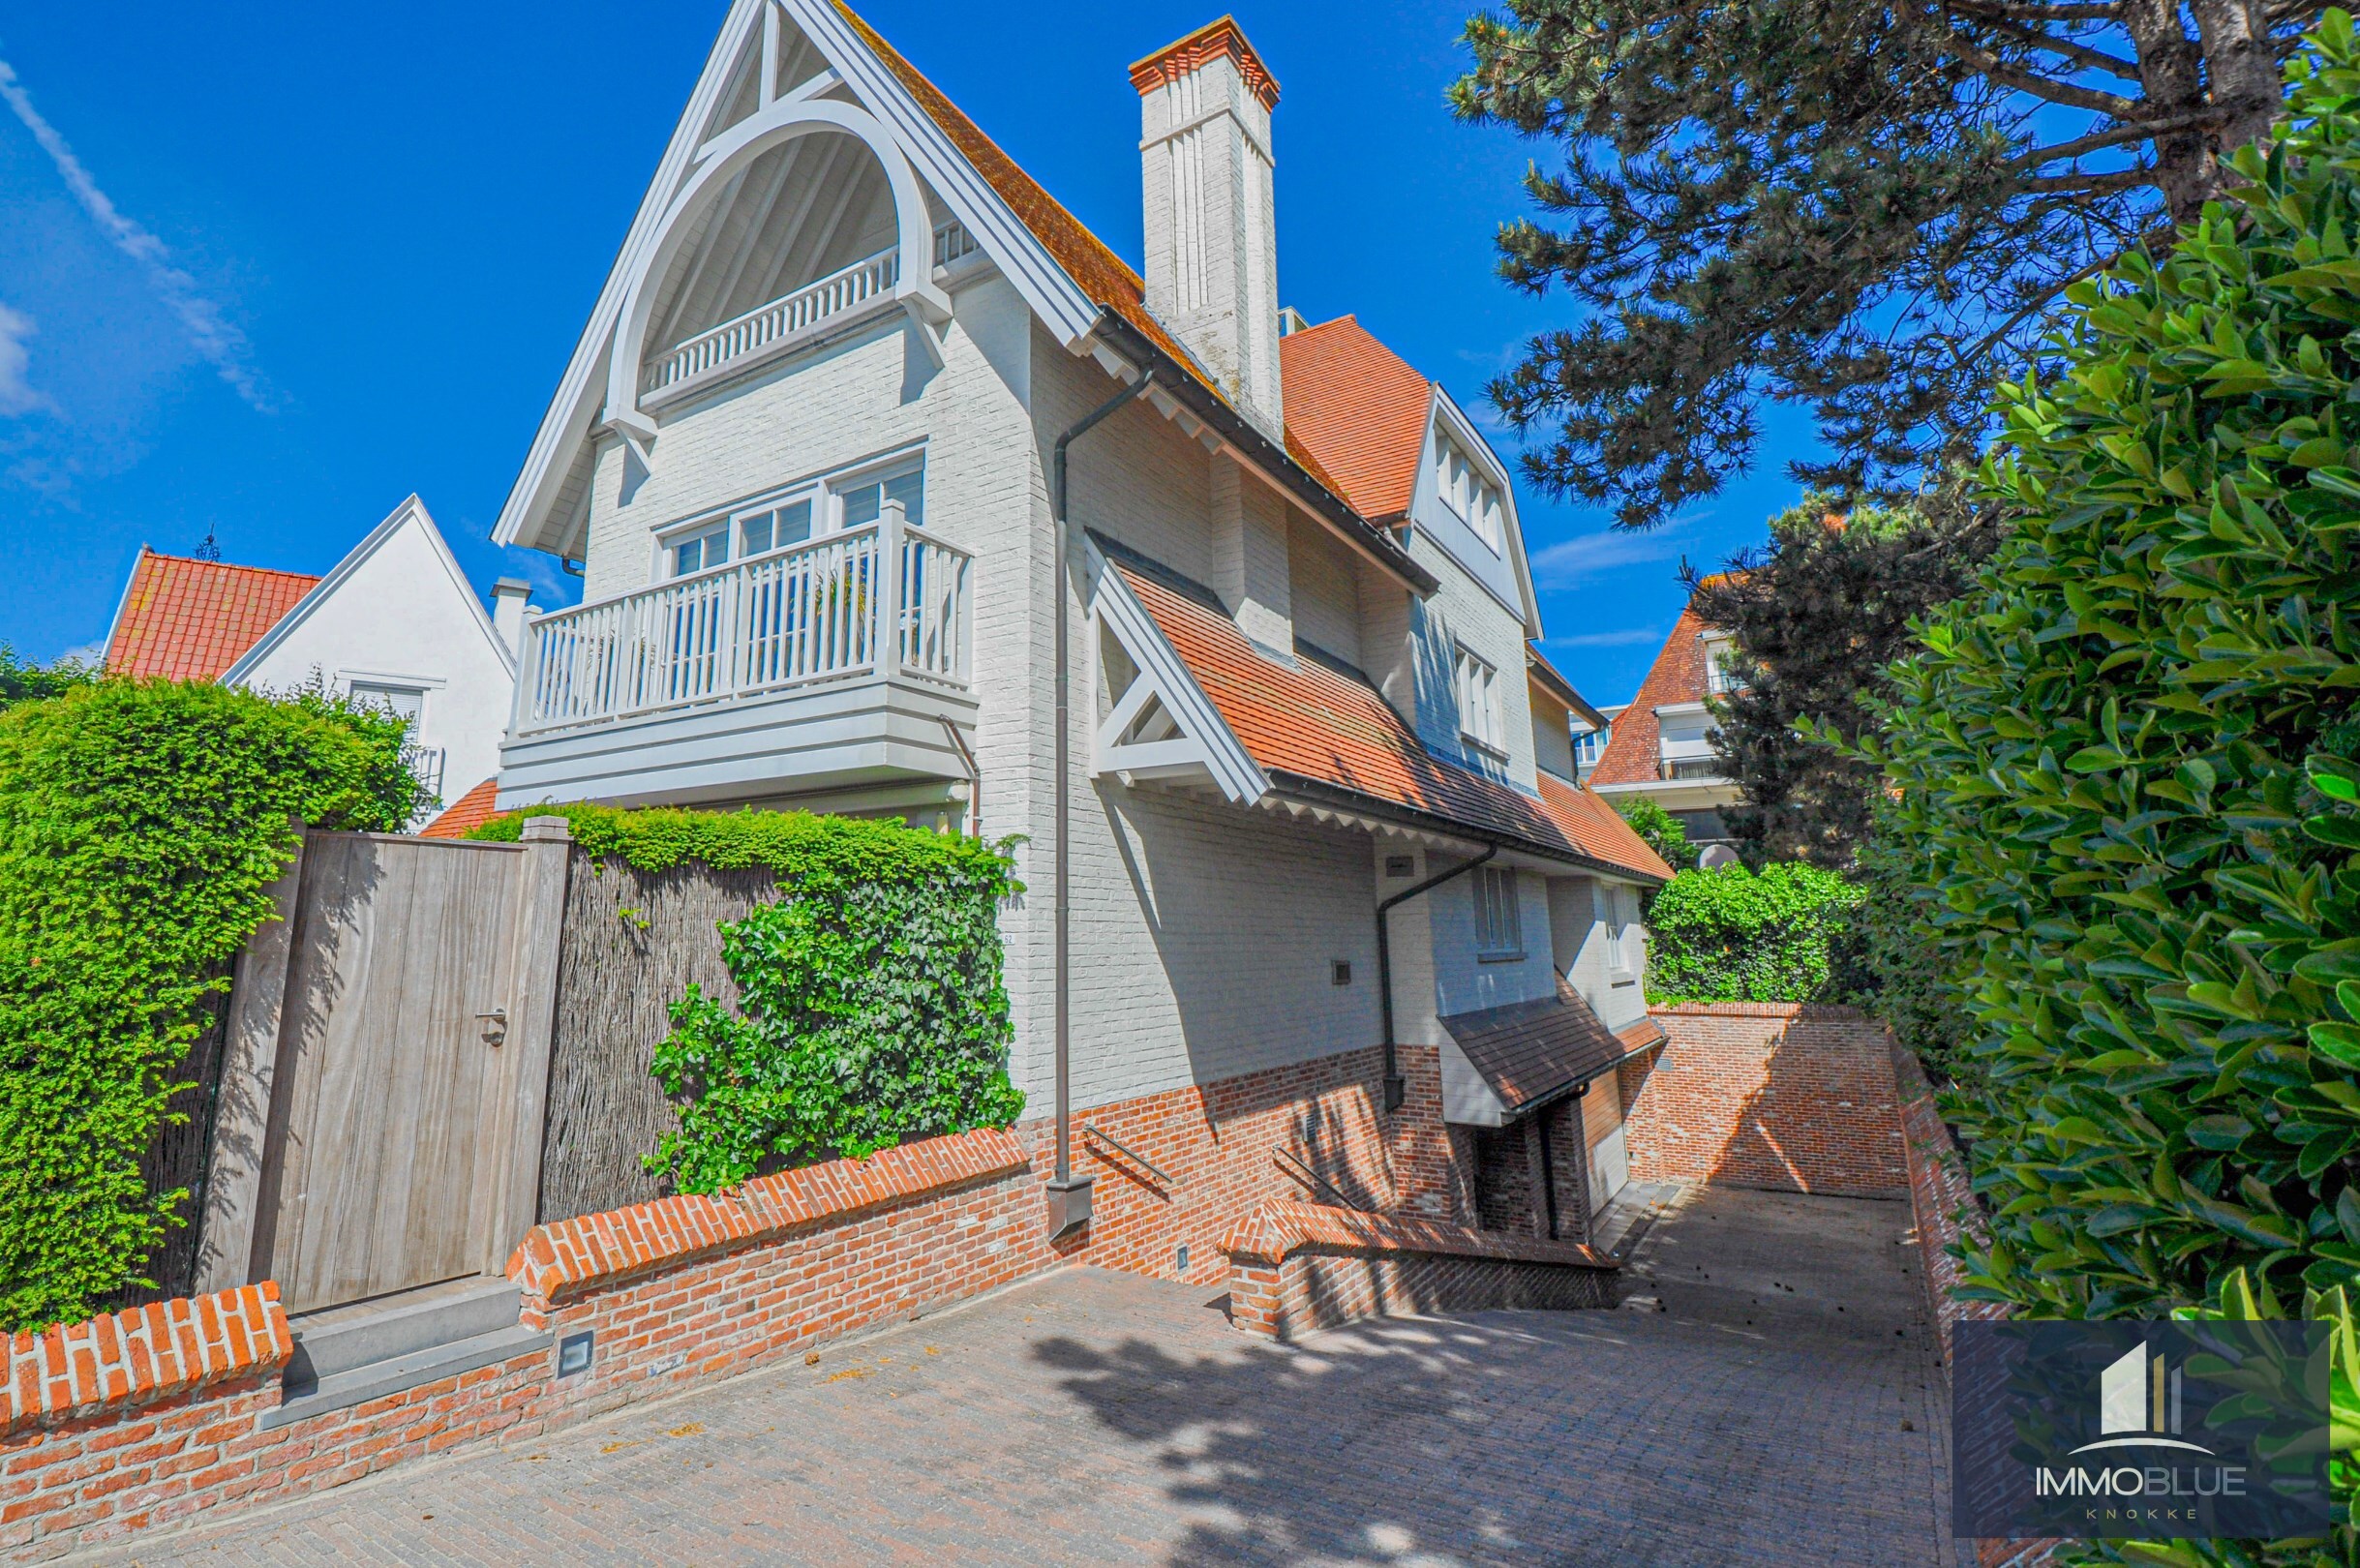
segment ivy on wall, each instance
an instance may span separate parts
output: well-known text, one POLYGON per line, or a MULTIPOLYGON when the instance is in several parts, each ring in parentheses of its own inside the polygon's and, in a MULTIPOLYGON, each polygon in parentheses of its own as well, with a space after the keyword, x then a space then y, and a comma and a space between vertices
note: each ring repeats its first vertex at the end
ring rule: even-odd
POLYGON ((207 996, 227 987, 227 963, 273 909, 265 891, 292 854, 291 817, 319 827, 398 830, 422 802, 418 783, 402 759, 403 721, 311 689, 281 701, 200 682, 69 681, 58 696, 16 703, 0 713, 0 1329, 34 1329, 88 1316, 111 1294, 136 1282, 169 1227, 189 1222, 188 1191, 148 1191, 139 1161, 184 1081, 179 1069, 201 1029, 207 996))
POLYGON ((1740 864, 1678 872, 1655 895, 1647 915, 1649 1001, 1658 1004, 1721 1001, 1805 1002, 1827 995, 1834 971, 1834 952, 1863 896, 1859 887, 1832 873, 1799 861, 1777 861, 1755 872, 1740 864))
MULTIPOLYGON (((569 804, 530 812, 566 816, 578 846, 651 873, 693 859, 721 869, 766 866, 776 875, 780 899, 721 926, 723 956, 741 995, 735 1010, 692 985, 671 1010, 673 1033, 655 1049, 652 1072, 678 1105, 680 1121, 648 1162, 683 1191, 710 1192, 769 1169, 870 1153, 907 1139, 1014 1124, 1024 1103, 1006 1068, 1013 1034, 996 916, 1001 900, 1019 890, 1005 846, 877 821, 770 811, 626 810, 569 804)), ((470 836, 512 840, 521 833, 524 812, 488 821, 470 836)))

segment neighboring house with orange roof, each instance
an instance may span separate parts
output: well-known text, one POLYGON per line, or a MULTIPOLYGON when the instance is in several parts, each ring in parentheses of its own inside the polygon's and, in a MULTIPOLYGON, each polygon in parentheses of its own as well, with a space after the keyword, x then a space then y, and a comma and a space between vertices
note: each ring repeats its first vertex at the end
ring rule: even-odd
MULTIPOLYGON (((1278 81, 1228 17, 1135 62, 1146 245, 1141 272, 1115 256, 863 21, 832 0, 737 0, 527 454, 494 538, 557 554, 585 577, 584 604, 526 622, 516 723, 500 758, 499 806, 566 801, 811 807, 1015 836, 1026 894, 1002 915, 1017 1036, 1011 1069, 1044 1126, 1156 1127, 1143 1157, 1177 1169, 1242 1157, 1210 1135, 1211 1104, 1287 1105, 1295 1138, 1316 1144, 1348 1100, 1401 1157, 1372 1182, 1387 1205, 1467 1218, 1510 1206, 1546 1231, 1563 1204, 1530 1198, 1539 1169, 1561 1173, 1571 1235, 1620 1183, 1616 1070, 1659 1040, 1644 1005, 1640 894, 1671 874, 1607 805, 1576 784, 1570 717, 1598 715, 1531 648, 1541 631, 1509 473, 1464 409, 1350 317, 1314 326, 1279 307, 1272 138, 1278 81)), ((1109 1157, 1088 1145, 1058 1171, 1056 1222, 1076 1221, 1109 1157)), ((1260 1149, 1198 1202, 1230 1204, 1283 1182, 1260 1149)), ((1223 1215, 1208 1211, 1192 1274, 1208 1274, 1223 1215)))
POLYGON ((1741 798, 1713 745, 1719 727, 1710 710, 1710 701, 1728 689, 1723 658, 1730 635, 1706 623, 1692 607, 1681 614, 1632 701, 1589 732, 1607 736, 1583 778, 1591 790, 1612 801, 1637 797, 1655 800, 1679 821, 1707 864, 1725 863, 1735 859, 1734 844, 1721 813, 1741 798))
POLYGON ((495 612, 488 616, 422 502, 410 496, 322 577, 166 555, 140 548, 107 640, 105 668, 112 676, 205 680, 263 691, 286 691, 313 681, 389 708, 412 721, 412 759, 442 803, 494 775, 514 695, 514 646, 525 617, 527 585, 507 578, 495 588, 495 612))

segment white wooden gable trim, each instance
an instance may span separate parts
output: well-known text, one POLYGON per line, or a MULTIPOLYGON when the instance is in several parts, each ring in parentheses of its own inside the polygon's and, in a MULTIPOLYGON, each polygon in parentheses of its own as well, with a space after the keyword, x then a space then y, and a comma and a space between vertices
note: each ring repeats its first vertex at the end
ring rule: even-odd
POLYGON ((420 498, 413 494, 404 500, 217 679, 223 686, 240 686, 278 648, 325 605, 371 557, 412 521, 419 525, 459 597, 468 605, 483 637, 498 654, 512 679, 516 673, 515 654, 502 640, 420 498))
POLYGON ((1538 639, 1542 634, 1536 597, 1523 540, 1515 489, 1509 470, 1468 415, 1438 382, 1432 382, 1432 409, 1421 458, 1419 494, 1431 489, 1437 482, 1435 464, 1437 456, 1433 428, 1438 422, 1449 426, 1453 439, 1489 466, 1502 495, 1503 529, 1509 559, 1517 582, 1521 604, 1506 607, 1521 616, 1528 639, 1538 639))
POLYGON ((778 46, 774 13, 793 20, 871 114, 888 126, 914 166, 1063 345, 1079 349, 1097 318, 1098 307, 1023 224, 828 0, 736 0, 650 185, 493 530, 495 543, 561 550, 570 541, 548 537, 549 513, 584 441, 590 439, 605 399, 613 343, 635 280, 666 231, 667 218, 714 136, 712 122, 749 48, 774 63, 778 46))
MULTIPOLYGON (((1116 639, 1138 673, 1122 691, 1110 693, 1110 712, 1093 728, 1093 777, 1110 773, 1133 779, 1206 777, 1233 803, 1252 804, 1270 793, 1270 783, 1127 584, 1093 542, 1088 545, 1088 563, 1096 586, 1091 604, 1097 637, 1116 639)), ((1094 670, 1104 671, 1104 657, 1093 659, 1094 670)))

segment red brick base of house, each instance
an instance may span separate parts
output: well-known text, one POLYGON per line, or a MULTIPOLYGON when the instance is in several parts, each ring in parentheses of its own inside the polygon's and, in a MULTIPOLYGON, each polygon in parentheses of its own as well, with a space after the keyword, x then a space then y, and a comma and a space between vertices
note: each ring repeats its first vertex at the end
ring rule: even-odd
POLYGON ((1660 1008, 1650 1010, 1669 1040, 1653 1060, 1626 1065, 1621 1083, 1630 1171, 1634 1180, 1672 1180, 1843 1196, 1900 1197, 1909 1190, 1890 1038, 1883 1026, 1853 1009, 1793 1004, 1718 1003, 1660 1008))

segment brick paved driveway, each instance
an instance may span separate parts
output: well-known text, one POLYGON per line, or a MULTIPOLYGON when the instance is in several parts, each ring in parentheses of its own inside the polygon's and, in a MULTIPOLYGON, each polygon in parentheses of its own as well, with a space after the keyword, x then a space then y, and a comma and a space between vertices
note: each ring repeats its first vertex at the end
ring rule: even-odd
POLYGON ((1282 1350, 1234 1333, 1200 1289, 1093 1270, 1071 1270, 798 1365, 510 1448, 477 1453, 106 1557, 147 1564, 872 1563, 1566 1563, 1588 1565, 1931 1565, 1948 1557, 1940 1387, 1912 1274, 1905 1205, 1709 1191, 1656 1224, 1639 1252, 1634 1291, 1661 1295, 1662 1312, 1492 1313, 1359 1326, 1282 1350))

